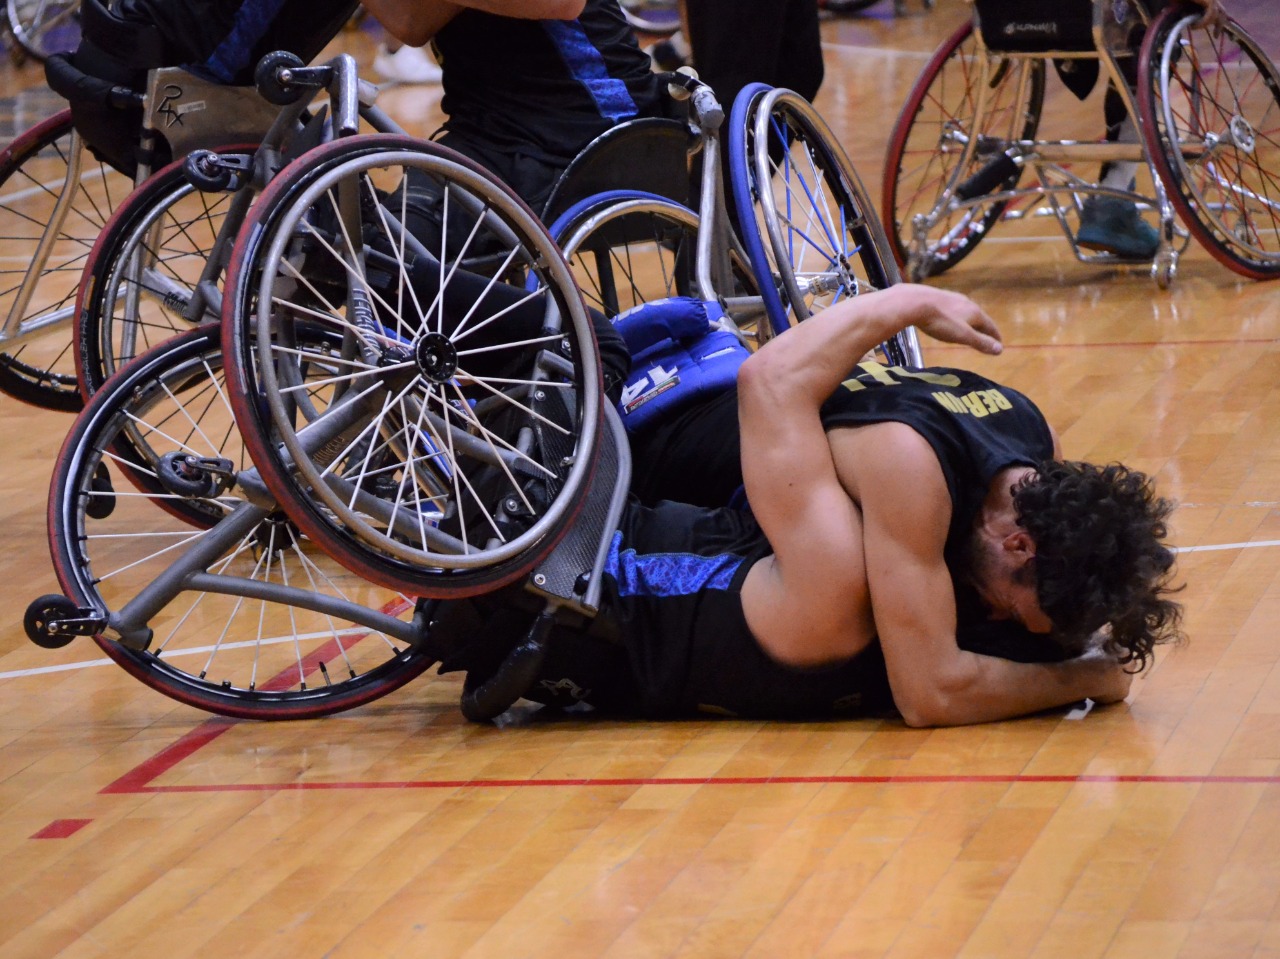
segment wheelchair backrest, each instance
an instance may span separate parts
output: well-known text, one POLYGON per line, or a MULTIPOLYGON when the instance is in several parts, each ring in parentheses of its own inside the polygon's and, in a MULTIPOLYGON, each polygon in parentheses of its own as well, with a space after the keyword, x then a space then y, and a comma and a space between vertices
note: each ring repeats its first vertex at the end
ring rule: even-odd
POLYGON ((689 199, 689 155, 693 140, 686 124, 676 119, 649 117, 627 121, 607 131, 589 143, 569 165, 557 181, 542 212, 543 222, 550 224, 574 203, 599 193, 620 189, 646 191, 686 205, 689 199))
MULTIPOLYGON (((129 176, 134 176, 144 119, 142 107, 121 105, 111 91, 113 87, 145 94, 151 81, 148 72, 178 66, 203 79, 206 93, 218 84, 250 86, 258 59, 276 49, 288 50, 309 61, 335 36, 354 10, 358 0, 124 0, 110 7, 104 0, 81 0, 81 43, 71 55, 50 57, 45 73, 51 87, 69 100, 76 129, 95 154, 129 176)), ((173 89, 156 88, 157 129, 166 139, 148 160, 153 168, 186 151, 170 144, 169 133, 193 124, 184 118, 206 107, 211 118, 224 98, 186 94, 197 81, 193 75, 173 89)), ((256 107, 244 118, 235 112, 247 108, 252 91, 238 101, 233 96, 225 135, 196 145, 207 146, 251 142, 243 134, 262 125, 256 107)))
POLYGON ((994 51, 1026 53, 1049 52, 1086 52, 1096 49, 1092 34, 1093 0, 974 0, 977 13, 976 26, 987 48, 994 51))

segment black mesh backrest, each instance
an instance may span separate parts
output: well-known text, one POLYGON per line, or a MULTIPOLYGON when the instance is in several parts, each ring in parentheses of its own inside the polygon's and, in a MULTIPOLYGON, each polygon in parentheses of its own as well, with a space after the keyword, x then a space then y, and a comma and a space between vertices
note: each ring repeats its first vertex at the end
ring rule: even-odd
POLYGON ((688 153, 691 135, 683 122, 667 118, 649 117, 624 122, 596 138, 570 163, 555 185, 543 211, 543 221, 548 224, 577 201, 604 191, 622 189, 639 190, 654 193, 682 204, 688 204, 690 186, 688 153))

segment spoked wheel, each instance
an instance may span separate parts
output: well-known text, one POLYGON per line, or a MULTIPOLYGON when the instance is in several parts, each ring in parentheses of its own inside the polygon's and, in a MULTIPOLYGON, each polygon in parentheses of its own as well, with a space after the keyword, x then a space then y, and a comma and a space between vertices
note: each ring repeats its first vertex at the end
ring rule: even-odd
MULTIPOLYGON (((220 336, 213 326, 180 335, 132 363, 93 397, 69 434, 54 475, 49 510, 51 547, 60 584, 73 605, 110 619, 95 640, 110 657, 145 684, 181 702, 228 716, 267 719, 307 718, 346 709, 380 697, 422 673, 433 661, 416 643, 412 600, 362 581, 328 558, 277 510, 247 503, 235 481, 249 465, 235 427, 222 368, 220 336), (178 568, 200 550, 204 558, 178 568)), ((315 365, 307 378, 323 384, 335 367, 315 365)), ((320 356, 324 347, 312 340, 311 351, 320 356)))
POLYGON ((966 257, 1000 218, 1008 204, 1005 200, 955 207, 951 204, 967 185, 976 184, 971 199, 1015 189, 1021 170, 1006 159, 1005 152, 1015 141, 1033 139, 1039 124, 1044 94, 1044 60, 1007 60, 983 54, 972 24, 965 23, 937 50, 916 83, 894 127, 885 164, 882 211, 894 258, 914 281, 939 274, 966 257), (1008 169, 1004 177, 990 175, 1008 169))
POLYGON ((599 194, 579 202, 566 211, 549 227, 553 239, 559 244, 588 305, 611 318, 645 302, 670 297, 695 295, 694 266, 699 215, 680 204, 655 195, 620 190, 599 194))
MULTIPOLYGON (((611 319, 644 303, 675 297, 697 297, 696 263, 699 215, 682 205, 656 195, 638 191, 618 190, 597 194, 574 205, 551 225, 550 232, 562 250, 588 305, 611 319)), ((753 270, 739 252, 731 250, 728 263, 729 277, 723 297, 759 297, 753 270)), ((751 344, 768 337, 769 325, 760 323, 760 309, 731 309, 741 335, 751 344)))
MULTIPOLYGON (((84 274, 76 308, 77 342, 81 344, 78 370, 84 390, 90 395, 127 360, 193 325, 185 316, 232 203, 230 194, 199 192, 188 183, 180 160, 151 176, 122 203, 92 249, 84 274)), ((206 307, 216 311, 217 302, 206 307)))
POLYGON ((80 18, 80 0, 6 0, 6 11, 9 27, 16 41, 27 54, 42 61, 51 54, 72 52, 78 45, 81 33, 80 18))
POLYGON ((1280 275, 1280 73, 1254 41, 1232 20, 1219 32, 1204 26, 1194 7, 1168 7, 1149 28, 1143 47, 1138 93, 1146 147, 1175 207, 1191 233, 1220 262, 1239 274, 1260 280, 1280 275))
MULTIPOLYGON (((776 333, 850 296, 887 287, 900 279, 881 226, 855 170, 824 121, 806 100, 790 90, 776 89, 757 93, 748 88, 735 104, 731 136, 737 144, 733 151, 734 198, 747 249, 758 277, 773 277, 776 283, 762 282, 769 319, 776 333), (743 96, 750 96, 745 122, 738 126, 743 96), (776 305, 770 303, 771 286, 779 293, 776 305)), ((888 347, 892 361, 920 363, 914 332, 907 331, 888 347)))
POLYGON ((0 339, 0 390, 20 400, 47 409, 74 411, 82 406, 77 383, 72 322, 77 288, 87 256, 115 207, 131 191, 131 181, 81 148, 67 109, 21 134, 0 156, 0 231, 6 244, 6 255, 0 266, 0 324, 4 325, 4 339, 0 339))
POLYGON ((600 414, 600 371, 591 327, 567 266, 533 215, 485 172, 444 148, 408 138, 381 135, 334 142, 311 152, 272 181, 239 235, 224 299, 224 337, 237 420, 264 480, 288 516, 342 564, 374 582, 428 596, 454 597, 495 588, 525 575, 551 549, 580 508, 595 463, 600 414), (342 337, 343 350, 332 401, 314 416, 299 407, 299 364, 312 360, 296 333, 302 321, 342 337), (430 250, 399 225, 411 219, 408 196, 435 192, 449 252, 435 239, 430 250))

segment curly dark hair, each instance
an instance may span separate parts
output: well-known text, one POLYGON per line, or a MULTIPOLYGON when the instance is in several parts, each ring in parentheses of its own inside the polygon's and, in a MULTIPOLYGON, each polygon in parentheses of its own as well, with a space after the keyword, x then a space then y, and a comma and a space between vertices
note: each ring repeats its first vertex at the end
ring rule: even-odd
POLYGON ((1078 462, 1045 461, 1011 490, 1018 522, 1029 532, 1035 543, 1035 578, 1039 602, 1063 644, 1082 648, 1089 636, 1103 628, 1106 648, 1137 673, 1148 665, 1155 645, 1180 639, 1181 605, 1169 599, 1175 554, 1164 542, 1173 503, 1157 495, 1150 477, 1119 464, 1101 466, 1078 462))

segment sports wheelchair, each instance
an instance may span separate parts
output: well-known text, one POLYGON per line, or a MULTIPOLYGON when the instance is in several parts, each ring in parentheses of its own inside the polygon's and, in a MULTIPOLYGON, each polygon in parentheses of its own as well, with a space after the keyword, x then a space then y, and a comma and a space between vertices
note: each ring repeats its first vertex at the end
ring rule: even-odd
MULTIPOLYGON (((517 699, 536 675, 550 625, 563 610, 590 617, 598 607, 606 551, 627 496, 630 456, 621 416, 604 398, 593 324, 565 257, 536 217, 489 173, 446 148, 393 133, 339 138, 307 151, 270 180, 238 230, 223 289, 221 322, 178 335, 120 368, 88 402, 59 456, 50 496, 50 547, 63 594, 40 597, 28 609, 24 624, 33 641, 53 648, 87 635, 134 676, 177 700, 230 716, 281 719, 322 715, 368 702, 408 682, 434 663, 429 628, 434 603, 523 583, 546 604, 528 635, 492 678, 464 689, 463 710, 473 720, 494 717, 517 699), (444 222, 430 246, 403 226, 410 216, 408 183, 434 182, 444 222)), ((754 273, 785 307, 775 315, 759 294, 722 297, 726 313, 784 323, 898 276, 858 178, 810 114, 785 91, 752 90, 737 114, 754 120, 734 137, 754 168, 733 177, 753 190, 737 201, 743 231, 773 250, 754 273), (807 227, 822 254, 801 249, 807 227)), ((706 156, 691 271, 679 273, 712 299, 722 274, 735 294, 732 259, 748 255, 730 235, 718 151, 722 112, 707 88, 685 78, 706 156)), ((617 237, 618 219, 597 208, 575 234, 617 237)), ((894 362, 919 360, 913 335, 885 345, 894 362)), ((343 74, 335 102, 351 104, 343 74)), ((667 234, 655 246, 666 256, 673 242, 667 234)))
POLYGON ((895 257, 914 280, 937 275, 965 258, 998 222, 1045 216, 1058 225, 1083 263, 1150 262, 1153 277, 1163 289, 1174 280, 1179 256, 1193 235, 1220 263, 1245 276, 1263 280, 1280 274, 1280 72, 1238 24, 1228 19, 1220 30, 1204 24, 1200 8, 1174 3, 1151 17, 1144 3, 1127 0, 1042 0, 1016 5, 996 0, 976 0, 974 17, 942 44, 918 79, 893 130, 886 161, 882 211, 895 257), (1100 72, 1142 142, 1100 142, 1049 138, 1046 87, 1051 65, 1083 100, 1100 72), (1158 219, 1159 245, 1149 261, 1086 251, 1079 241, 1080 215, 1088 199, 1104 197, 1135 204, 1158 219), (1118 161, 1143 165, 1150 171, 1151 195, 1104 186, 1078 170, 1118 161))

